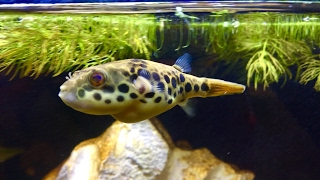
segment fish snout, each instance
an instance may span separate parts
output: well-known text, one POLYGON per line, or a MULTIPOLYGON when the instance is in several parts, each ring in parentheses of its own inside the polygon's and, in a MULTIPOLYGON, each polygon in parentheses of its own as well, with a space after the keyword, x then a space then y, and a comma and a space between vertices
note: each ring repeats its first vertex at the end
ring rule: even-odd
POLYGON ((76 94, 65 85, 61 85, 60 87, 60 91, 58 95, 62 100, 64 102, 67 104, 77 101, 77 97, 76 94))

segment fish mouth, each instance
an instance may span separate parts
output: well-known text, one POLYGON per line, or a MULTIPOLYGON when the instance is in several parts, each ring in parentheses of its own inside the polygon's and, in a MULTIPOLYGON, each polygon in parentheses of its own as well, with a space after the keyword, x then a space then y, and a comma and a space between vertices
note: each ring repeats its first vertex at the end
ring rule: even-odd
POLYGON ((67 104, 71 102, 75 102, 77 99, 77 98, 74 93, 73 93, 66 91, 61 90, 58 95, 62 100, 64 102, 67 104))
POLYGON ((67 104, 67 105, 72 107, 78 100, 77 96, 73 93, 72 89, 71 91, 68 91, 67 87, 65 85, 61 85, 63 86, 60 86, 60 91, 58 95, 65 104, 67 104))
POLYGON ((68 89, 67 86, 63 85, 61 86, 60 87, 60 91, 58 95, 65 104, 75 110, 83 113, 95 115, 100 114, 102 113, 95 112, 94 110, 91 110, 95 108, 93 106, 87 103, 80 100, 77 96, 76 92, 76 88, 68 89))
POLYGON ((76 79, 72 79, 72 78, 69 73, 69 79, 65 82, 60 86, 60 91, 58 95, 62 100, 65 103, 69 106, 70 103, 77 103, 75 102, 79 101, 77 95, 76 96, 77 89, 75 88, 77 84, 77 83, 76 79))
POLYGON ((88 108, 86 104, 80 101, 76 95, 76 94, 71 91, 64 91, 63 88, 65 87, 60 88, 61 90, 58 95, 65 104, 75 110, 86 113, 85 110, 88 108))

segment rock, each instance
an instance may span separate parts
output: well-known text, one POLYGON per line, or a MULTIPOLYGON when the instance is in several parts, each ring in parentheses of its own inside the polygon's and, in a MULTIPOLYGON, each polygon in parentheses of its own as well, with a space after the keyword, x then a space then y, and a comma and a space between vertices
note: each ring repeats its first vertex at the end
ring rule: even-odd
POLYGON ((208 150, 204 148, 195 150, 183 150, 175 146, 170 137, 158 120, 154 119, 131 124, 122 123, 117 121, 100 136, 96 138, 85 141, 76 146, 67 160, 62 164, 50 172, 43 180, 49 180, 56 179, 60 180, 65 179, 75 179, 92 180, 96 179, 115 180, 131 179, 134 180, 169 180, 173 179, 178 180, 182 179, 191 180, 236 179, 250 180, 255 177, 251 172, 245 171, 238 171, 231 166, 214 157, 208 150))
POLYGON ((178 148, 173 148, 172 155, 167 162, 167 166, 166 167, 161 174, 156 180, 173 180, 171 179, 178 180, 250 180, 254 178, 254 176, 251 172, 247 171, 238 171, 234 169, 231 165, 227 164, 222 161, 218 159, 210 153, 210 151, 205 148, 187 151, 186 150, 182 150, 178 148))

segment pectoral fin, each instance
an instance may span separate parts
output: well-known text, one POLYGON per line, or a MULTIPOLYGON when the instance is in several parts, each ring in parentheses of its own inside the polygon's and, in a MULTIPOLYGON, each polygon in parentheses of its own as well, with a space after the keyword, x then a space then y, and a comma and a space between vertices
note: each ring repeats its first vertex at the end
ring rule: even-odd
POLYGON ((150 81, 145 78, 141 76, 138 76, 137 79, 133 80, 133 84, 136 90, 141 94, 142 94, 146 92, 152 92, 152 86, 150 82, 150 81))
POLYGON ((154 81, 154 80, 150 78, 150 74, 148 71, 144 70, 142 70, 137 78, 138 79, 133 80, 134 87, 138 90, 140 94, 147 92, 161 92, 161 93, 165 92, 165 85, 161 82, 154 81))

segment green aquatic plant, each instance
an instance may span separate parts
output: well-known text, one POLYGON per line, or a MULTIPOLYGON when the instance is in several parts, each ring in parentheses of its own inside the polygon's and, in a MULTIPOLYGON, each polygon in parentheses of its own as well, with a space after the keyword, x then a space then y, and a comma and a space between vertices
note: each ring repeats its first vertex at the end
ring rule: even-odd
POLYGON ((308 42, 311 46, 315 46, 313 45, 319 46, 320 44, 320 34, 318 33, 320 30, 320 15, 318 14, 284 14, 282 15, 278 15, 273 18, 274 19, 272 23, 272 25, 274 29, 274 35, 278 37, 282 37, 289 41, 304 41, 308 42))
POLYGON ((249 84, 252 79, 254 84, 255 89, 259 83, 263 83, 264 88, 268 86, 271 82, 278 82, 280 74, 281 75, 285 75, 287 71, 289 75, 291 75, 289 70, 288 72, 287 70, 271 53, 266 50, 266 45, 267 47, 268 40, 266 40, 263 45, 263 49, 258 51, 254 53, 247 64, 246 69, 248 70, 247 77, 247 84, 249 84))
MULTIPOLYGON (((295 80, 299 79, 303 68, 302 76, 300 82, 305 83, 311 80, 311 74, 315 73, 313 49, 320 46, 320 14, 265 13, 245 13, 239 14, 224 10, 205 15, 197 16, 191 13, 185 14, 181 8, 176 8, 175 16, 169 15, 103 15, 69 15, 3 14, 0 18, 0 71, 5 71, 13 77, 17 75, 38 77, 41 73, 49 73, 57 76, 63 72, 87 67, 120 59, 133 58, 139 58, 150 59, 153 54, 156 58, 171 51, 187 51, 199 57, 203 56, 202 65, 198 65, 199 68, 220 64, 219 66, 228 67, 221 73, 220 77, 237 70, 243 71, 246 77, 248 85, 253 85, 256 89, 259 83, 266 87, 274 82, 278 82, 282 78, 286 80, 292 78, 292 74, 295 74, 295 80), (294 68, 298 72, 293 72, 289 70, 294 68)), ((216 72, 210 70, 207 75, 211 76, 216 72)))
MULTIPOLYGON (((302 64, 312 60, 312 49, 315 45, 320 43, 319 39, 314 30, 319 29, 318 24, 319 23, 307 21, 304 17, 310 17, 306 15, 287 14, 288 16, 277 14, 279 13, 267 13, 269 16, 264 17, 257 16, 256 23, 253 23, 254 26, 245 26, 246 34, 244 31, 245 36, 237 39, 238 45, 240 45, 240 52, 244 55, 241 57, 251 57, 246 66, 247 72, 247 82, 253 81, 255 88, 257 88, 257 84, 261 84, 265 87, 274 82, 278 82, 280 78, 284 78, 284 82, 288 79, 292 78, 292 73, 289 68, 294 65, 297 72, 295 72, 296 76, 295 80, 298 80, 301 74, 302 64), (248 40, 254 43, 246 44, 248 40)), ((314 15, 309 16, 316 19, 314 15)), ((245 18, 253 18, 249 16, 245 18)))
POLYGON ((208 54, 214 54, 217 58, 217 60, 230 60, 225 57, 232 56, 234 49, 233 43, 230 43, 234 37, 234 24, 230 21, 232 16, 228 14, 222 14, 224 15, 213 17, 209 16, 203 19, 199 22, 194 20, 191 24, 194 29, 191 35, 194 39, 193 43, 199 46, 203 47, 204 51, 208 54))
POLYGON ((225 9, 221 10, 219 10, 211 12, 213 14, 211 15, 209 16, 220 16, 230 13, 229 10, 225 9))
POLYGON ((274 82, 278 82, 282 78, 285 80, 292 78, 292 73, 289 68, 293 66, 297 69, 295 80, 299 80, 300 72, 302 68, 301 64, 310 60, 312 56, 312 48, 320 44, 320 37, 318 31, 320 27, 318 22, 317 22, 319 15, 267 13, 249 13, 245 14, 223 14, 216 17, 210 16, 211 24, 203 24, 206 29, 207 33, 203 33, 207 40, 205 42, 207 48, 207 52, 217 56, 218 60, 223 61, 228 67, 223 74, 231 73, 236 66, 241 66, 247 70, 247 85, 253 84, 256 89, 259 83, 265 87, 274 82))
POLYGON ((320 55, 316 55, 318 56, 318 58, 312 59, 302 64, 302 68, 306 69, 302 72, 300 80, 301 85, 302 84, 306 84, 311 81, 315 80, 315 83, 314 88, 316 91, 320 91, 320 62, 319 57, 320 55))
POLYGON ((84 67, 87 67, 119 59, 134 57, 150 59, 151 53, 155 49, 154 45, 157 23, 152 15, 134 15, 130 16, 120 15, 101 15, 99 16, 91 15, 2 15, 0 21, 0 71, 6 70, 7 74, 11 73, 13 77, 19 73, 20 77, 29 76, 37 77, 43 73, 52 73, 55 77, 63 72, 84 67))
POLYGON ((305 43, 306 42, 290 42, 283 39, 277 38, 264 38, 261 43, 257 44, 249 43, 245 41, 241 43, 245 46, 239 51, 247 51, 247 55, 242 58, 250 58, 246 65, 247 73, 247 84, 249 85, 251 81, 253 81, 254 87, 257 88, 258 84, 263 84, 264 88, 270 84, 274 82, 278 82, 280 78, 284 78, 284 82, 288 79, 292 78, 292 74, 289 68, 295 65, 297 70, 296 80, 299 76, 301 67, 300 64, 305 61, 312 56, 312 53, 305 43))

